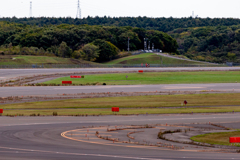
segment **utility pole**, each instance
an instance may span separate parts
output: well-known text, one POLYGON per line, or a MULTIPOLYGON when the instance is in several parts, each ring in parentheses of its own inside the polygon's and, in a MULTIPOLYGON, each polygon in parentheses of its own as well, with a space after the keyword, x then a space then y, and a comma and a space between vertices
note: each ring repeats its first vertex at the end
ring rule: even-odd
POLYGON ((148 38, 144 38, 144 50, 147 50, 147 42, 148 38))
POLYGON ((77 18, 81 19, 81 14, 80 1, 78 0, 78 4, 77 13, 76 19, 77 18))
POLYGON ((29 15, 31 19, 32 16, 32 1, 30 1, 30 14, 29 15))
POLYGON ((128 36, 128 53, 130 50, 130 45, 129 44, 130 38, 128 36))

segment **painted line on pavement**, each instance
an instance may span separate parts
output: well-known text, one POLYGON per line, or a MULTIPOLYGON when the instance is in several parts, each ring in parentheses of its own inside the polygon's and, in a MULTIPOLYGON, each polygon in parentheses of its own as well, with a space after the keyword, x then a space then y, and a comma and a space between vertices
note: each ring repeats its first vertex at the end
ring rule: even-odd
POLYGON ((163 88, 166 89, 194 89, 207 88, 205 87, 185 87, 171 86, 167 87, 169 86, 163 88))
POLYGON ((87 89, 95 89, 93 90, 100 89, 105 89, 120 88, 124 89, 129 88, 140 88, 145 86, 132 86, 128 85, 130 86, 109 86, 95 87, 81 87, 75 88, 77 87, 73 88, 53 88, 56 90, 72 90, 87 89))
MULTIPOLYGON (((77 137, 72 138, 65 135, 70 135, 66 133, 73 132, 78 132, 80 130, 84 130, 82 129, 78 129, 74 130, 66 131, 62 133, 61 134, 62 137, 70 140, 82 142, 87 143, 94 144, 105 145, 112 146, 123 147, 130 148, 145 149, 149 149, 165 151, 173 151, 172 149, 165 148, 161 148, 154 146, 148 146, 134 145, 134 146, 131 144, 127 144, 126 146, 126 143, 116 142, 114 144, 109 141, 107 141, 103 143, 104 142, 89 141, 90 140, 91 140, 90 136, 88 141, 76 139, 77 137)), ((178 151, 174 150, 176 152, 207 152, 204 150, 176 150, 178 151)), ((209 151, 208 153, 215 153, 217 152, 213 152, 209 151)), ((103 140, 101 139, 99 138, 99 140, 103 140)), ((95 128, 90 128, 93 129, 95 128)))
MULTIPOLYGON (((69 155, 84 156, 100 157, 114 158, 129 159, 135 159, 150 160, 165 160, 167 159, 163 159, 147 158, 135 157, 121 156, 111 155, 95 154, 89 154, 79 153, 75 153, 59 152, 52 151, 36 150, 28 149, 14 148, 4 147, 0 147, 2 149, 14 150, 23 151, 35 152, 42 153, 49 153, 60 154, 69 155)), ((169 158, 168 160, 170 160, 169 158)))

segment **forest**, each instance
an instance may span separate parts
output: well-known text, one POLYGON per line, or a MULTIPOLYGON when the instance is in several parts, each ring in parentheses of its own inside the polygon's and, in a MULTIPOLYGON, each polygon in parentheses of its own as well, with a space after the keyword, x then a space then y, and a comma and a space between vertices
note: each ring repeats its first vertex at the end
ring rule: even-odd
POLYGON ((17 17, 8 18, 6 17, 0 18, 0 21, 3 21, 19 23, 23 24, 40 26, 51 25, 69 24, 78 25, 86 24, 91 25, 114 26, 129 26, 134 27, 143 28, 147 30, 156 30, 166 32, 171 31, 178 28, 201 27, 206 26, 229 26, 236 25, 240 24, 240 19, 226 18, 194 18, 190 17, 186 18, 163 18, 165 17, 160 18, 138 17, 112 17, 114 18, 108 17, 91 17, 87 17, 82 19, 73 18, 69 17, 62 17, 58 18, 50 17, 23 18, 15 18, 17 17))
POLYGON ((179 49, 178 47, 179 54, 182 54, 192 59, 219 63, 223 63, 228 61, 240 63, 240 25, 235 25, 231 26, 214 26, 216 27, 208 26, 204 27, 186 28, 175 29, 175 30, 168 32, 172 37, 176 38, 179 45, 179 49))
POLYGON ((120 53, 120 51, 125 51, 129 47, 127 42, 129 36, 130 40, 130 50, 136 50, 143 49, 144 45, 143 39, 146 37, 153 43, 156 48, 172 53, 177 53, 178 44, 175 39, 174 39, 166 33, 154 30, 147 30, 140 28, 127 26, 125 27, 91 25, 72 25, 68 24, 52 25, 46 25, 41 27, 34 25, 30 25, 18 23, 0 22, 0 54, 5 55, 10 54, 33 55, 53 55, 68 58, 68 57, 75 58, 80 58, 85 60, 101 62, 108 61, 112 59, 120 53))
POLYGON ((157 48, 170 53, 183 55, 191 59, 220 63, 224 63, 228 61, 233 62, 240 63, 240 19, 222 18, 171 18, 125 17, 114 18, 108 17, 89 17, 81 19, 67 18, 50 18, 46 17, 32 18, 14 18, 0 18, 0 40, 1 50, 7 54, 12 53, 14 49, 15 53, 28 54, 33 54, 34 51, 57 56, 66 57, 81 58, 86 60, 102 62, 117 58, 120 52, 127 50, 127 39, 130 38, 130 50, 136 50, 143 49, 143 40, 146 36, 157 48), (9 47, 15 48, 9 52, 9 47), (65 50, 64 53, 60 51, 65 50))

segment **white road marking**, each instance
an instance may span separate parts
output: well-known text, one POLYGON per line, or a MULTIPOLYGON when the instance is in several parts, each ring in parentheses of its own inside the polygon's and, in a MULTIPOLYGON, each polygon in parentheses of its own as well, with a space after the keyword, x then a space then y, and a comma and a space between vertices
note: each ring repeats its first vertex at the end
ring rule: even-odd
MULTIPOLYGON (((58 155, 59 154, 68 155, 83 156, 101 157, 115 158, 128 159, 137 159, 152 160, 167 160, 165 159, 161 159, 149 158, 133 157, 121 156, 111 155, 95 154, 91 154, 77 153, 73 153, 61 152, 57 152, 58 155)), ((56 152, 51 151, 37 150, 24 149, 18 148, 17 148, 1 147, 0 148, 5 149, 12 150, 27 151, 42 153, 55 153, 56 155, 56 152)), ((169 158, 168 160, 170 160, 169 158)))
POLYGON ((185 87, 171 86, 167 86, 169 87, 164 87, 164 89, 194 89, 207 88, 205 87, 185 87))
POLYGON ((88 89, 94 89, 94 90, 98 89, 102 89, 117 88, 123 88, 124 90, 125 87, 130 88, 134 88, 145 87, 143 86, 103 86, 101 87, 85 87, 79 88, 81 87, 77 88, 53 88, 56 90, 73 90, 88 89))

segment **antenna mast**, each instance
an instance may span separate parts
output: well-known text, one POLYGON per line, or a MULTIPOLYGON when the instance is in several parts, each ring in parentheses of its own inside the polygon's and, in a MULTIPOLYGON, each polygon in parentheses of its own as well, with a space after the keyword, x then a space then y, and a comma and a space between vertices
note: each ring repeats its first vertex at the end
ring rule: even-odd
POLYGON ((28 16, 32 17, 32 1, 30 1, 30 15, 28 16))
POLYGON ((76 17, 80 19, 81 19, 81 14, 80 1, 78 0, 78 4, 77 15, 76 17))

